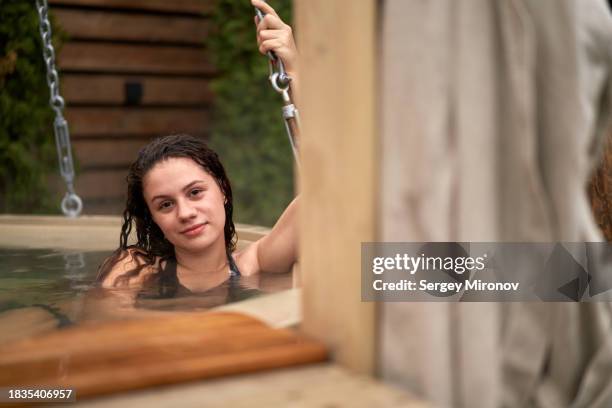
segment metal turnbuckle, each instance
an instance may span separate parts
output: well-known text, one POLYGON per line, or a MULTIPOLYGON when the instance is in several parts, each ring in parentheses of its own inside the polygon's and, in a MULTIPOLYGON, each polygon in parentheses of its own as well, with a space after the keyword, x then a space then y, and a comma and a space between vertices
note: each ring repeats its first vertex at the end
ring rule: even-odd
POLYGON ((60 172, 67 188, 67 192, 61 203, 61 208, 64 214, 69 217, 77 217, 81 213, 83 206, 81 198, 74 192, 74 177, 75 177, 68 124, 63 115, 63 110, 65 105, 64 100, 59 93, 59 76, 55 66, 55 53, 52 40, 51 26, 48 15, 48 5, 47 0, 36 0, 36 7, 38 12, 40 27, 40 33, 43 47, 43 58, 45 62, 47 70, 46 78, 50 93, 50 98, 49 102, 50 106, 55 112, 54 129, 54 134, 56 143, 60 172))

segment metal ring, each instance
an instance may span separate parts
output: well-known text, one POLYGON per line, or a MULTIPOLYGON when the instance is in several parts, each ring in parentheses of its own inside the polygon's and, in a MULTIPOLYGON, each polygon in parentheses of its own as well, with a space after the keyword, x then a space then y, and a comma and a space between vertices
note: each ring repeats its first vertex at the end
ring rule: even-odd
POLYGON ((54 48, 50 45, 48 45, 43 47, 43 56, 47 65, 52 65, 55 61, 55 55, 54 48))
POLYGON ((62 211, 66 216, 74 218, 81 214, 83 206, 81 198, 77 195, 73 193, 67 193, 62 200, 61 205, 62 211))
POLYGON ((63 98, 62 97, 58 95, 55 95, 51 97, 50 102, 51 106, 55 109, 62 109, 65 107, 65 103, 63 98))
MULTIPOLYGON (((48 39, 48 35, 50 34, 51 26, 49 21, 48 21, 45 20, 41 22, 40 29, 45 35, 43 38, 43 40, 47 41, 48 39)), ((46 13, 42 13, 41 17, 44 19, 46 19, 46 13)))
POLYGON ((59 96, 59 92, 58 83, 56 82, 48 82, 48 86, 50 90, 50 100, 53 100, 54 97, 59 96))
POLYGON ((49 71, 47 75, 47 79, 48 83, 56 84, 59 80, 59 77, 57 72, 54 68, 53 70, 49 71))
POLYGON ((279 86, 279 78, 280 74, 278 72, 274 72, 269 78, 273 88, 279 93, 283 93, 289 89, 289 84, 288 84, 284 87, 279 86))

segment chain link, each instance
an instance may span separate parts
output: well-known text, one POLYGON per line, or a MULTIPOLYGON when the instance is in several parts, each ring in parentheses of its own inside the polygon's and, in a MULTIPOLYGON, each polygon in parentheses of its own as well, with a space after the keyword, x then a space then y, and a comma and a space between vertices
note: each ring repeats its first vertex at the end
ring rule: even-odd
MULTIPOLYGON (((298 145, 300 126, 299 114, 297 109, 293 103, 289 92, 291 81, 291 77, 286 74, 285 68, 282 60, 272 51, 268 51, 269 80, 274 90, 282 96, 283 102, 282 113, 286 131, 296 163, 299 168, 299 162, 298 145)), ((265 15, 261 10, 255 8, 256 15, 259 21, 263 20, 265 15)))
POLYGON ((70 138, 68 124, 66 120, 63 116, 63 111, 65 103, 59 92, 59 76, 55 66, 55 51, 52 42, 52 37, 51 26, 48 14, 48 5, 47 0, 36 0, 36 6, 39 18, 40 26, 40 32, 43 48, 43 56, 47 70, 46 78, 50 93, 50 98, 49 102, 50 106, 55 112, 54 127, 54 132, 57 150, 60 172, 67 186, 67 192, 62 200, 61 207, 64 214, 70 217, 76 217, 82 212, 82 201, 79 196, 75 193, 74 186, 74 179, 75 175, 70 142, 70 138))

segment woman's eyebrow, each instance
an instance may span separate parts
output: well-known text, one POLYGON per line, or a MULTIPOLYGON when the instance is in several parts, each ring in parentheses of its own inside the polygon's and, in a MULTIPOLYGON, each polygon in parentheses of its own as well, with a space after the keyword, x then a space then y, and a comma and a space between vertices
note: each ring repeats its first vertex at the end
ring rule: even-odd
MULTIPOLYGON (((195 185, 199 183, 205 183, 205 181, 203 180, 194 180, 181 189, 183 190, 182 191, 188 190, 190 188, 195 185)), ((170 196, 162 194, 161 195, 157 195, 152 198, 151 201, 152 202, 153 202, 158 199, 167 198, 170 196)))
POLYGON ((185 186, 182 190, 184 191, 199 183, 205 183, 205 181, 203 180, 195 180, 185 186))
POLYGON ((151 200, 151 202, 153 202, 159 199, 167 198, 170 196, 165 195, 161 194, 163 195, 158 195, 153 197, 151 200))

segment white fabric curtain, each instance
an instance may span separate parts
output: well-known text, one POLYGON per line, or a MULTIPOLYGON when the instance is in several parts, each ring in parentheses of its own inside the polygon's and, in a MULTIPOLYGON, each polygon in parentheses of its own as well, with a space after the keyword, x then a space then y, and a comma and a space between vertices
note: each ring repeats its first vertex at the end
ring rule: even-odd
MULTIPOLYGON (((605 130, 609 124, 612 102, 612 16, 605 0, 473 0, 467 1, 445 0, 425 1, 383 0, 381 22, 381 186, 381 241, 510 241, 521 242, 596 241, 601 239, 587 202, 586 183, 598 157, 605 130)), ((381 305, 380 348, 380 375, 389 381, 411 389, 443 407, 541 406, 612 406, 612 312, 609 304, 386 303, 381 305)))

